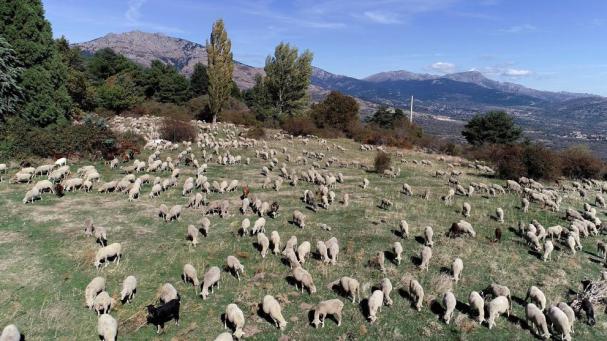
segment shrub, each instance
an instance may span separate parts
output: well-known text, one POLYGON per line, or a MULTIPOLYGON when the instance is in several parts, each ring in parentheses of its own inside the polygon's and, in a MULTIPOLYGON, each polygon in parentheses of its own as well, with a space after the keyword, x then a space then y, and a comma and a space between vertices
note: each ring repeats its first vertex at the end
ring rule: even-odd
POLYGON ((477 114, 466 124, 462 134, 471 145, 481 145, 486 143, 503 144, 508 144, 513 143, 520 138, 522 132, 521 128, 514 124, 513 117, 504 112, 498 111, 494 111, 484 114, 477 114))
POLYGON ((561 161, 558 154, 542 145, 536 144, 526 145, 524 152, 524 160, 527 170, 527 177, 535 179, 554 180, 561 176, 561 161))
POLYGON ((259 126, 257 126, 252 128, 247 131, 245 136, 248 138, 258 139, 262 139, 266 137, 266 132, 264 128, 259 126))
POLYGON ((189 122, 166 117, 163 120, 161 126, 159 130, 161 138, 173 142, 177 142, 188 141, 193 142, 197 135, 197 131, 195 127, 189 122))
POLYGON ((309 117, 305 116, 297 116, 286 119, 282 124, 282 129, 292 135, 297 136, 316 135, 318 129, 314 123, 309 117))
POLYGON ((605 166, 603 162, 594 156, 588 147, 580 145, 568 148, 560 153, 563 168, 562 171, 563 175, 573 179, 588 178, 599 178, 605 166))
POLYGON ((388 154, 382 151, 378 151, 375 157, 374 162, 374 167, 376 172, 381 174, 386 170, 390 168, 391 164, 391 156, 388 154))

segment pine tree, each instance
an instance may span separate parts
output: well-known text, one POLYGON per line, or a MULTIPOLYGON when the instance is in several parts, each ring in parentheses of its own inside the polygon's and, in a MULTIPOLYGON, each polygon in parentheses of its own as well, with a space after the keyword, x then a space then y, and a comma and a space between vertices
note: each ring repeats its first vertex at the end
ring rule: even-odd
POLYGON ((0 36, 0 121, 2 121, 4 117, 14 114, 18 104, 22 97, 22 90, 18 84, 18 79, 22 69, 18 66, 18 62, 15 56, 15 52, 7 41, 0 36))
POLYGON ((313 55, 310 51, 306 50, 300 56, 296 47, 291 48, 289 44, 281 43, 275 49, 274 56, 267 56, 264 69, 266 73, 265 83, 271 98, 269 98, 281 116, 285 114, 292 116, 301 113, 308 102, 307 91, 312 73, 312 64, 313 55))
POLYGON ((227 33, 225 30, 223 20, 214 22, 210 38, 206 43, 206 48, 208 60, 208 70, 207 68, 208 78, 209 108, 213 118, 213 123, 217 121, 217 116, 221 111, 229 98, 232 88, 233 58, 231 51, 231 42, 228 38, 227 33))
POLYGON ((44 126, 66 120, 66 115, 72 104, 66 87, 67 67, 62 63, 52 36, 50 23, 45 19, 43 7, 40 0, 20 0, 18 1, 0 1, 0 31, 16 52, 16 57, 21 63, 24 69, 19 81, 19 85, 24 91, 24 100, 18 110, 19 114, 29 122, 36 125, 44 126))
POLYGON ((208 93, 208 89, 209 83, 208 77, 207 70, 206 66, 201 63, 196 63, 192 75, 190 79, 190 86, 193 96, 196 97, 204 95, 208 93))

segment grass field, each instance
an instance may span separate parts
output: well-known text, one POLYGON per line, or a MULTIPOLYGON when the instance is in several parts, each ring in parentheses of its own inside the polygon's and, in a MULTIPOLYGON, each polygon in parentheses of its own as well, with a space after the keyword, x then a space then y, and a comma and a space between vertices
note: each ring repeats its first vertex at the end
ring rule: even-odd
MULTIPOLYGON (((187 225, 197 223, 204 210, 185 209, 179 222, 166 223, 155 216, 160 203, 185 205, 188 199, 180 194, 185 177, 195 176, 195 168, 183 168, 177 186, 154 199, 148 197, 151 185, 144 185, 140 200, 128 202, 127 195, 72 192, 61 198, 48 194, 34 204, 22 205, 23 195, 31 185, 0 182, 0 326, 15 323, 28 340, 97 340, 97 315, 84 307, 84 288, 93 277, 100 275, 106 277, 108 293, 117 299, 124 278, 132 274, 138 278, 138 291, 132 304, 117 304, 111 314, 119 321, 119 340, 212 340, 224 330, 221 316, 229 303, 236 303, 245 313, 247 339, 274 340, 283 335, 294 340, 406 339, 527 340, 535 338, 525 324, 523 299, 529 286, 536 285, 544 291, 550 304, 568 300, 567 291, 579 289, 582 278, 597 279, 603 266, 595 257, 597 237, 583 238, 583 251, 571 256, 559 242, 550 262, 543 262, 529 249, 515 232, 518 222, 536 219, 546 227, 558 224, 566 226, 563 210, 569 207, 581 209, 583 201, 576 193, 566 193, 559 213, 549 212, 533 204, 526 215, 519 209, 520 197, 510 194, 490 198, 476 194, 471 197, 456 196, 453 205, 446 205, 438 199, 448 191, 447 179, 432 176, 437 169, 448 170, 447 162, 437 160, 439 156, 405 151, 406 160, 432 159, 432 167, 401 162, 395 155, 392 163, 403 170, 398 178, 392 180, 355 167, 322 169, 321 172, 343 173, 346 181, 335 189, 339 201, 344 193, 350 193, 350 205, 346 209, 338 202, 315 213, 306 209, 300 198, 305 189, 315 189, 314 185, 301 181, 297 187, 290 187, 286 180, 279 192, 261 188, 264 179, 259 170, 268 162, 255 158, 254 149, 232 150, 233 154, 251 158, 251 165, 222 166, 210 162, 207 174, 209 181, 238 179, 266 201, 277 201, 282 205, 277 219, 267 218, 267 236, 274 230, 279 232, 283 243, 294 234, 299 243, 309 240, 315 250, 316 241, 336 237, 340 243, 340 257, 337 266, 325 265, 313 257, 303 265, 312 275, 319 292, 315 294, 302 293, 285 279, 292 273, 279 256, 270 253, 264 260, 254 246, 255 236, 240 237, 237 232, 243 217, 238 211, 240 191, 223 194, 210 193, 208 200, 230 199, 232 213, 226 220, 213 215, 210 235, 193 249, 185 239, 187 225), (345 275, 359 279, 364 300, 385 276, 369 262, 378 251, 390 251, 393 241, 401 241, 404 247, 403 262, 398 266, 386 259, 387 275, 394 287, 392 306, 383 308, 375 324, 367 322, 363 307, 328 289, 327 284, 345 275), (499 318, 495 329, 479 325, 466 314, 469 291, 485 289, 493 281, 508 286, 515 297, 513 316, 499 318), (200 278, 211 265, 223 268, 227 255, 237 255, 245 267, 246 274, 241 282, 227 272, 223 272, 220 286, 206 301, 195 295, 193 287, 180 281, 183 264, 190 263, 196 267, 200 278), (158 288, 165 282, 171 282, 181 294, 181 325, 168 324, 164 334, 156 335, 154 326, 145 324, 145 306, 153 302, 158 288), (93 265, 97 244, 83 234, 83 221, 91 217, 96 225, 107 226, 109 242, 122 242, 123 258, 119 266, 113 264, 98 272, 93 265), (345 303, 343 324, 339 327, 328 317, 325 328, 314 329, 308 312, 318 301, 340 297, 345 303), (477 233, 476 239, 450 239, 444 236, 450 224, 461 219, 460 210, 464 200, 473 205, 470 219, 477 233), (288 326, 281 332, 258 313, 258 306, 265 294, 272 294, 280 300, 288 326), (400 279, 406 272, 418 279, 426 293, 423 310, 418 313, 401 291, 400 279), (431 225, 435 233, 433 255, 428 272, 418 270, 413 260, 422 248, 423 227, 431 225), (451 288, 459 301, 452 323, 448 326, 439 318, 441 295, 451 288), (463 277, 456 286, 449 278, 448 270, 455 256, 464 261, 463 277), (301 230, 288 222, 295 208, 307 214, 307 227, 301 230), (412 237, 404 240, 396 232, 400 218, 408 220, 412 237), (506 223, 500 224, 491 217, 499 206, 506 212, 506 223), (396 205, 387 211, 376 207, 382 197, 392 200, 396 205), (412 186, 415 196, 406 197, 399 193, 404 182, 412 186), (499 225, 503 231, 502 242, 493 244, 490 240, 499 225), (370 187, 363 191, 359 186, 364 176, 370 180, 370 187), (432 198, 427 201, 419 197, 428 188, 432 198), (332 226, 331 232, 320 229, 320 222, 332 226)), ((331 140, 324 146, 313 140, 306 145, 297 140, 268 140, 268 147, 278 150, 285 146, 294 159, 305 150, 323 152, 326 156, 371 165, 375 152, 359 150, 358 144, 345 140, 331 140), (346 148, 345 152, 332 147, 334 143, 346 148)), ((574 339, 598 340, 607 338, 607 321, 603 307, 597 307, 597 326, 591 327, 581 321, 576 322, 574 339)), ((484 176, 469 168, 461 168, 460 182, 505 183, 484 176)), ((123 175, 100 163, 95 163, 104 181, 119 179, 123 175)), ((286 166, 298 173, 311 166, 291 163, 286 166)), ((162 151, 161 158, 177 156, 178 151, 162 151)), ((89 161, 72 164, 72 172, 89 161)), ((145 161, 149 155, 147 151, 137 158, 145 161)), ((279 162, 286 162, 283 154, 278 152, 279 162)), ((193 147, 200 160, 201 151, 193 147)), ((277 169, 270 176, 278 177, 277 169)))

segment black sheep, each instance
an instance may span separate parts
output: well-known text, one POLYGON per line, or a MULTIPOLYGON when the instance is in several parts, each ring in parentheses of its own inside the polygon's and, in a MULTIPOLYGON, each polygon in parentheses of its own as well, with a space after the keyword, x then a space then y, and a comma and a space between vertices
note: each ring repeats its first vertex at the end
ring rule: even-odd
POLYGON ((588 325, 592 326, 596 324, 595 315, 592 303, 587 299, 589 298, 584 298, 581 305, 582 310, 584 311, 588 320, 588 325))
POLYGON ((175 319, 176 325, 179 325, 179 317, 180 301, 179 297, 176 299, 174 299, 164 304, 157 307, 153 305, 148 305, 147 308, 148 311, 147 322, 153 324, 157 327, 157 333, 159 334, 164 328, 164 324, 170 320, 175 319))

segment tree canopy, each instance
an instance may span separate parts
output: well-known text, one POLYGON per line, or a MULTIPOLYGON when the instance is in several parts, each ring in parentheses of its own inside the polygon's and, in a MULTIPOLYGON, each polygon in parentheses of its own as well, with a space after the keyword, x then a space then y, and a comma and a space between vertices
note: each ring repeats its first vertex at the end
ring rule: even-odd
POLYGON ((196 97, 204 95, 208 93, 209 80, 208 79, 207 67, 201 63, 195 64, 193 72, 190 79, 190 86, 193 96, 196 97))
POLYGON ((369 123, 375 124, 382 128, 389 129, 394 128, 396 124, 400 123, 405 117, 403 110, 399 108, 391 109, 386 107, 382 107, 366 120, 369 123))
POLYGON ((335 91, 332 91, 322 102, 313 105, 311 111, 311 116, 318 128, 330 128, 337 129, 341 131, 346 131, 350 124, 359 120, 359 108, 358 104, 354 98, 335 91))
POLYGON ((15 57, 15 52, 7 41, 0 37, 0 121, 6 116, 15 114, 17 105, 22 98, 22 90, 17 82, 22 70, 18 65, 18 61, 15 57))
POLYGON ((514 124, 513 118, 505 112, 499 111, 494 111, 484 114, 476 114, 465 126, 462 134, 471 145, 480 145, 488 143, 495 144, 508 144, 513 143, 521 137, 522 133, 521 128, 514 124))
POLYGON ((213 118, 213 122, 216 122, 217 116, 221 111, 225 105, 233 89, 232 81, 233 65, 233 58, 231 50, 231 42, 224 27, 224 22, 220 19, 213 24, 210 40, 207 40, 206 47, 208 61, 207 66, 208 80, 209 108, 213 118))

